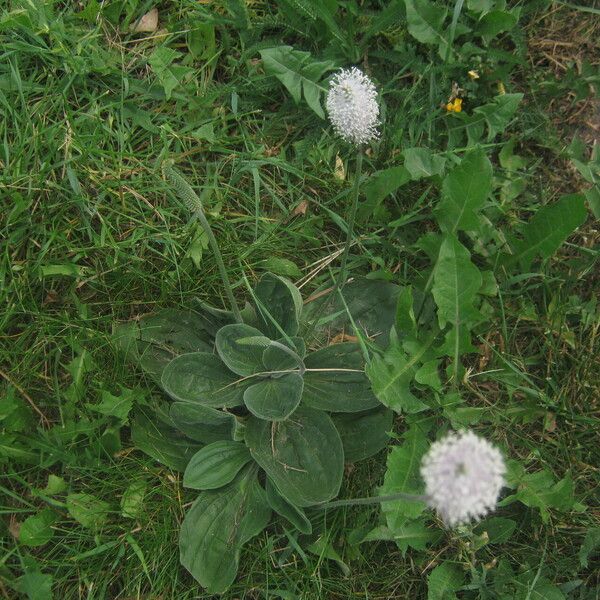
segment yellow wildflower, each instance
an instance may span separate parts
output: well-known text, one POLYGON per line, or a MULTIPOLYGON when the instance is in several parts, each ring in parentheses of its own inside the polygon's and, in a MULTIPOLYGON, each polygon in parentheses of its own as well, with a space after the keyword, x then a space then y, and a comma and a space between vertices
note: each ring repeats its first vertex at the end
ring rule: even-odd
POLYGON ((462 111, 462 99, 460 98, 455 98, 453 102, 450 102, 446 104, 446 110, 449 112, 455 112, 457 113, 462 111))
POLYGON ((472 70, 468 71, 468 76, 473 80, 479 79, 480 77, 477 71, 475 70, 472 70))

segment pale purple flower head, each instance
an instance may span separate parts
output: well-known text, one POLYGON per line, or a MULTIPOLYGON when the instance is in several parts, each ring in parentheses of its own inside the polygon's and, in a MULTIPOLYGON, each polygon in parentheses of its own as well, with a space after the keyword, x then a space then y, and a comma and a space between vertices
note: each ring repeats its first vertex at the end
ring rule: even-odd
POLYGON ((469 431, 451 432, 451 433, 434 443, 423 458, 421 466, 421 476, 425 482, 427 501, 430 506, 435 509, 445 524, 451 527, 475 520, 479 520, 495 508, 501 489, 504 484, 505 465, 502 455, 498 449, 486 440, 469 431))
POLYGON ((332 79, 326 101, 327 111, 336 133, 346 141, 356 145, 365 144, 378 137, 377 127, 379 123, 379 107, 377 103, 377 91, 370 78, 354 66, 350 69, 341 69, 332 79))

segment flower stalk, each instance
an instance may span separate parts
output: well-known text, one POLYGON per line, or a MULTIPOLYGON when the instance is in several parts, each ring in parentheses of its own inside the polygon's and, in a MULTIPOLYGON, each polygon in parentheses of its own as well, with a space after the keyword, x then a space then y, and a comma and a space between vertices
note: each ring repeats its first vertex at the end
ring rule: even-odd
POLYGON ((370 505, 399 500, 419 501, 426 502, 429 498, 425 495, 420 495, 405 493, 396 493, 387 495, 341 500, 326 503, 317 507, 322 510, 339 507, 363 505, 370 505))
POLYGON ((233 293, 233 289, 231 285, 217 241, 205 215, 201 200, 183 176, 174 168, 172 160, 168 160, 162 163, 163 172, 166 178, 173 186, 179 197, 186 205, 194 217, 199 220, 207 236, 217 264, 234 319, 239 323, 243 322, 241 314, 233 293))
POLYGON ((502 455, 498 449, 486 440, 477 436, 472 431, 461 431, 456 433, 452 432, 434 443, 423 457, 420 472, 421 476, 425 483, 425 494, 398 493, 373 497, 342 500, 322 504, 317 508, 324 510, 337 507, 376 504, 399 500, 419 501, 426 502, 429 507, 435 510, 446 526, 451 527, 461 526, 473 521, 479 521, 495 508, 503 485, 506 468, 502 455))
POLYGON ((345 141, 355 146, 357 150, 356 168, 352 194, 352 202, 347 221, 348 228, 346 240, 342 256, 340 271, 335 285, 335 289, 341 289, 345 283, 347 262, 349 251, 354 235, 354 226, 358 205, 359 190, 362 171, 363 152, 362 147, 378 137, 379 115, 379 108, 377 100, 377 91, 371 79, 355 66, 349 69, 342 69, 332 78, 326 101, 327 112, 336 134, 345 141))
POLYGON ((347 234, 343 254, 342 254, 340 270, 336 284, 336 288, 341 289, 345 283, 346 279, 347 262, 350 249, 354 235, 354 225, 358 208, 358 200, 359 196, 360 182, 362 172, 363 152, 359 147, 357 155, 354 184, 352 194, 352 202, 347 223, 347 234))

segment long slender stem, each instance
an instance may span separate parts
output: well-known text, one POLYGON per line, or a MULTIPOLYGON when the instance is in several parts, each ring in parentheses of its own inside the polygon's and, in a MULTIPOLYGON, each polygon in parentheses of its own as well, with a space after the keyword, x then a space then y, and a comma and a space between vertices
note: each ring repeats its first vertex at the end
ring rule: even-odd
POLYGON ((362 170, 363 152, 359 148, 357 155, 355 174, 352 196, 352 203, 348 219, 348 228, 346 242, 342 256, 340 270, 336 284, 336 289, 341 289, 345 283, 346 277, 346 269, 349 251, 354 235, 354 226, 358 205, 360 182, 362 170))
POLYGON ((404 499, 414 501, 426 501, 428 496, 422 495, 417 495, 405 493, 398 493, 394 494, 374 497, 351 499, 334 501, 316 507, 321 510, 326 510, 332 508, 347 506, 366 505, 376 504, 384 502, 394 501, 404 499))
POLYGON ((234 296, 233 291, 225 266, 217 241, 205 215, 201 200, 181 174, 174 168, 171 161, 165 161, 162 166, 164 174, 174 187, 180 197, 186 204, 188 208, 194 217, 198 218, 206 234, 215 258, 230 306, 232 312, 236 321, 241 324, 242 320, 240 311, 234 296))

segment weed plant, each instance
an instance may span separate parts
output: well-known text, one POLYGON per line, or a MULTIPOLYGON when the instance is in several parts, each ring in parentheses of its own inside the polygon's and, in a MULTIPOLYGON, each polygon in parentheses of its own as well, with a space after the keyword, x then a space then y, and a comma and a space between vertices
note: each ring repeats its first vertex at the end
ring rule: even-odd
POLYGON ((336 305, 337 318, 318 323, 308 344, 312 351, 342 343, 359 344, 374 395, 395 415, 384 450, 345 468, 340 499, 418 491, 418 461, 430 442, 449 429, 469 427, 501 448, 508 461, 507 485, 497 511, 476 526, 447 530, 432 513, 413 512, 407 502, 334 508, 315 520, 314 535, 307 540, 285 519, 277 519, 243 548, 237 577, 223 598, 373 598, 594 599, 598 597, 598 408, 599 388, 598 237, 600 153, 596 144, 599 10, 595 3, 411 0, 379 2, 293 0, 153 3, 140 0, 57 2, 7 0, 0 7, 0 307, 0 543, 0 592, 7 598, 211 598, 180 564, 177 541, 183 517, 198 493, 182 487, 182 469, 142 444, 134 426, 146 417, 150 431, 165 397, 150 374, 130 363, 112 331, 162 310, 197 311, 230 305, 206 231, 180 200, 161 167, 171 160, 202 200, 239 307, 267 272, 296 283, 308 314, 332 295, 348 228, 356 150, 338 139, 326 118, 324 98, 334 71, 356 65, 371 77, 379 92, 381 135, 364 153, 358 212, 346 268, 359 300, 336 305))

